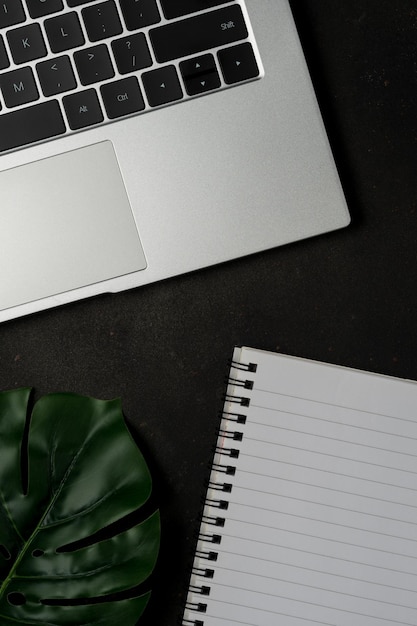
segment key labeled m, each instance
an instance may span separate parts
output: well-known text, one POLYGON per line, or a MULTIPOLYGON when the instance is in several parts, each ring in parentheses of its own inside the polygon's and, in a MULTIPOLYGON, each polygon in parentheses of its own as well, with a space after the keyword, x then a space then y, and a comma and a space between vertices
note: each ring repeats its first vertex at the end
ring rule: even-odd
POLYGON ((18 93, 25 90, 25 86, 23 82, 24 81, 20 81, 17 85, 17 83, 13 83, 13 86, 15 93, 18 93))

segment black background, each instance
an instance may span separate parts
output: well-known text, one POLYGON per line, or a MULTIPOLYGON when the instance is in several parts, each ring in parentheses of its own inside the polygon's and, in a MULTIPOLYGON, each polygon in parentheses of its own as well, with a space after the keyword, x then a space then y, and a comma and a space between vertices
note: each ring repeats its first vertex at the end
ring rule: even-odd
POLYGON ((141 624, 145 626, 175 626, 181 615, 207 473, 213 449, 229 360, 234 345, 246 345, 417 380, 416 334, 417 230, 416 162, 417 114, 417 9, 416 2, 384 0, 292 0, 294 12, 351 211, 352 224, 348 229, 125 293, 99 297, 0 325, 0 390, 33 385, 37 396, 54 391, 71 391, 103 398, 121 397, 125 414, 151 467, 155 483, 155 495, 161 510, 163 529, 160 561, 152 581, 153 597, 141 624))

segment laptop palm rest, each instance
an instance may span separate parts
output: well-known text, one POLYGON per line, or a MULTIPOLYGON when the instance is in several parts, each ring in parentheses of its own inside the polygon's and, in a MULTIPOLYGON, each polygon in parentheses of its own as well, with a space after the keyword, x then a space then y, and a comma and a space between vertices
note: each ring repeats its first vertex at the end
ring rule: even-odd
POLYGON ((0 224, 0 310, 37 300, 144 269, 146 264, 137 229, 112 143, 105 141, 100 143, 1 172, 0 181, 2 212, 0 224))

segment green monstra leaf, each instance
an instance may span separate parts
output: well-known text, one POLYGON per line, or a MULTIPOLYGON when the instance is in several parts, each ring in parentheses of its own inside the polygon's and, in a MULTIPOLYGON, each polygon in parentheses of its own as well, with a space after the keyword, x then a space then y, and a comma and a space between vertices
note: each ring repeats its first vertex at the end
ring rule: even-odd
POLYGON ((135 514, 123 519, 143 506, 151 494, 151 478, 144 459, 126 428, 119 400, 103 401, 71 394, 52 394, 42 397, 34 406, 27 435, 27 412, 30 388, 0 393, 0 622, 1 626, 25 624, 48 626, 72 625, 133 626, 145 608, 150 594, 134 590, 119 599, 117 594, 138 586, 148 578, 154 567, 159 549, 160 525, 158 510, 139 523, 135 514))

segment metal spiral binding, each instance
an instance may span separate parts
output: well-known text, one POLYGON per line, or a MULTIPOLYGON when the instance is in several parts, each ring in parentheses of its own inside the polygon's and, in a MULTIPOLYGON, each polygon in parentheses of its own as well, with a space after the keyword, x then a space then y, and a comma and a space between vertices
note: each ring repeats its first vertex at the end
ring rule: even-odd
POLYGON ((218 445, 215 449, 216 453, 233 458, 237 459, 239 456, 239 450, 235 448, 230 448, 218 447, 218 445))
POLYGON ((212 481, 209 481, 207 486, 212 490, 223 491, 221 492, 230 493, 232 490, 232 484, 230 483, 216 483, 212 481))
POLYGON ((202 518, 202 522, 211 525, 218 527, 224 527, 225 523, 225 518, 208 516, 203 515, 202 518))
POLYGON ((242 441, 243 435, 243 433, 238 431, 232 432, 226 431, 220 428, 218 431, 218 433, 222 438, 227 439, 232 439, 235 441, 242 441))
MULTIPOLYGON (((194 612, 205 613, 207 609, 207 604, 203 603, 186 603, 186 608, 194 612)), ((183 621, 183 624, 191 624, 194 626, 204 626, 204 622, 199 620, 195 621, 191 621, 187 620, 188 621, 183 621)))
POLYGON ((216 471, 221 472, 227 474, 225 475, 234 476, 237 469, 233 466, 229 465, 224 465, 215 463, 214 462, 212 466, 216 471))
POLYGON ((193 568, 191 573, 210 579, 212 579, 214 575, 214 571, 213 569, 205 568, 193 568))
POLYGON ((232 360, 230 362, 230 367, 234 369, 239 370, 256 373, 257 368, 257 364, 253 363, 242 363, 232 360))
POLYGON ((221 542, 221 535, 217 534, 207 534, 199 533, 199 538, 206 542, 210 542, 214 544, 220 544, 221 542))
MULTIPOLYGON (((199 539, 201 544, 194 554, 200 561, 204 560, 215 563, 218 557, 218 552, 209 548, 204 549, 204 544, 219 545, 222 539, 221 534, 205 529, 203 533, 200 528, 199 539)), ((218 455, 232 459, 239 459, 239 449, 232 447, 224 447, 217 444, 214 451, 217 457, 212 464, 212 471, 229 476, 235 476, 236 469, 235 465, 219 462, 218 455)), ((205 509, 200 521, 206 526, 221 528, 225 525, 226 520, 223 516, 211 514, 205 509)), ((211 490, 226 493, 231 493, 233 489, 233 484, 222 480, 215 480, 211 477, 206 486, 211 490)), ((246 416, 239 412, 223 410, 221 414, 222 420, 242 425, 246 424, 246 416)), ((240 430, 230 431, 220 427, 217 436, 223 440, 241 442, 244 435, 240 430)), ((221 498, 211 498, 206 495, 205 504, 211 509, 216 508, 220 511, 227 510, 230 502, 221 498)), ((230 404, 237 404, 243 407, 247 407, 251 404, 249 397, 226 393, 224 400, 230 404)), ((199 567, 193 567, 192 574, 209 580, 214 578, 215 570, 199 564, 199 567)), ((202 615, 207 611, 207 604, 203 602, 186 602, 186 609, 191 612, 202 615)), ((244 364, 232 360, 230 364, 231 369, 254 373, 257 369, 257 365, 253 363, 244 364)), ((211 586, 203 584, 191 584, 188 590, 196 594, 204 596, 210 596, 211 586)), ((230 385, 249 390, 253 390, 253 381, 247 380, 241 380, 230 377, 228 381, 230 385)), ((205 621, 200 617, 188 619, 184 617, 181 626, 205 626, 205 621)))
POLYGON ((229 377, 228 382, 234 385, 234 386, 241 387, 245 389, 253 389, 253 381, 249 380, 244 380, 236 379, 229 377))
POLYGON ((248 407, 250 403, 250 399, 246 397, 242 396, 234 396, 227 394, 225 396, 225 401, 231 403, 238 404, 245 407, 248 407))
POLYGON ((194 592, 202 595, 207 596, 210 594, 210 587, 204 585, 202 586, 190 585, 189 589, 194 592))
POLYGON ((234 421, 239 424, 245 424, 246 422, 246 416, 242 414, 238 413, 223 411, 221 415, 222 417, 228 421, 234 421))
POLYGON ((182 625, 185 626, 189 625, 192 626, 204 626, 204 622, 200 620, 193 620, 191 621, 187 619, 181 622, 182 625))
POLYGON ((205 503, 209 505, 214 508, 218 508, 222 510, 227 510, 229 505, 228 501, 224 500, 217 500, 206 498, 205 503))

